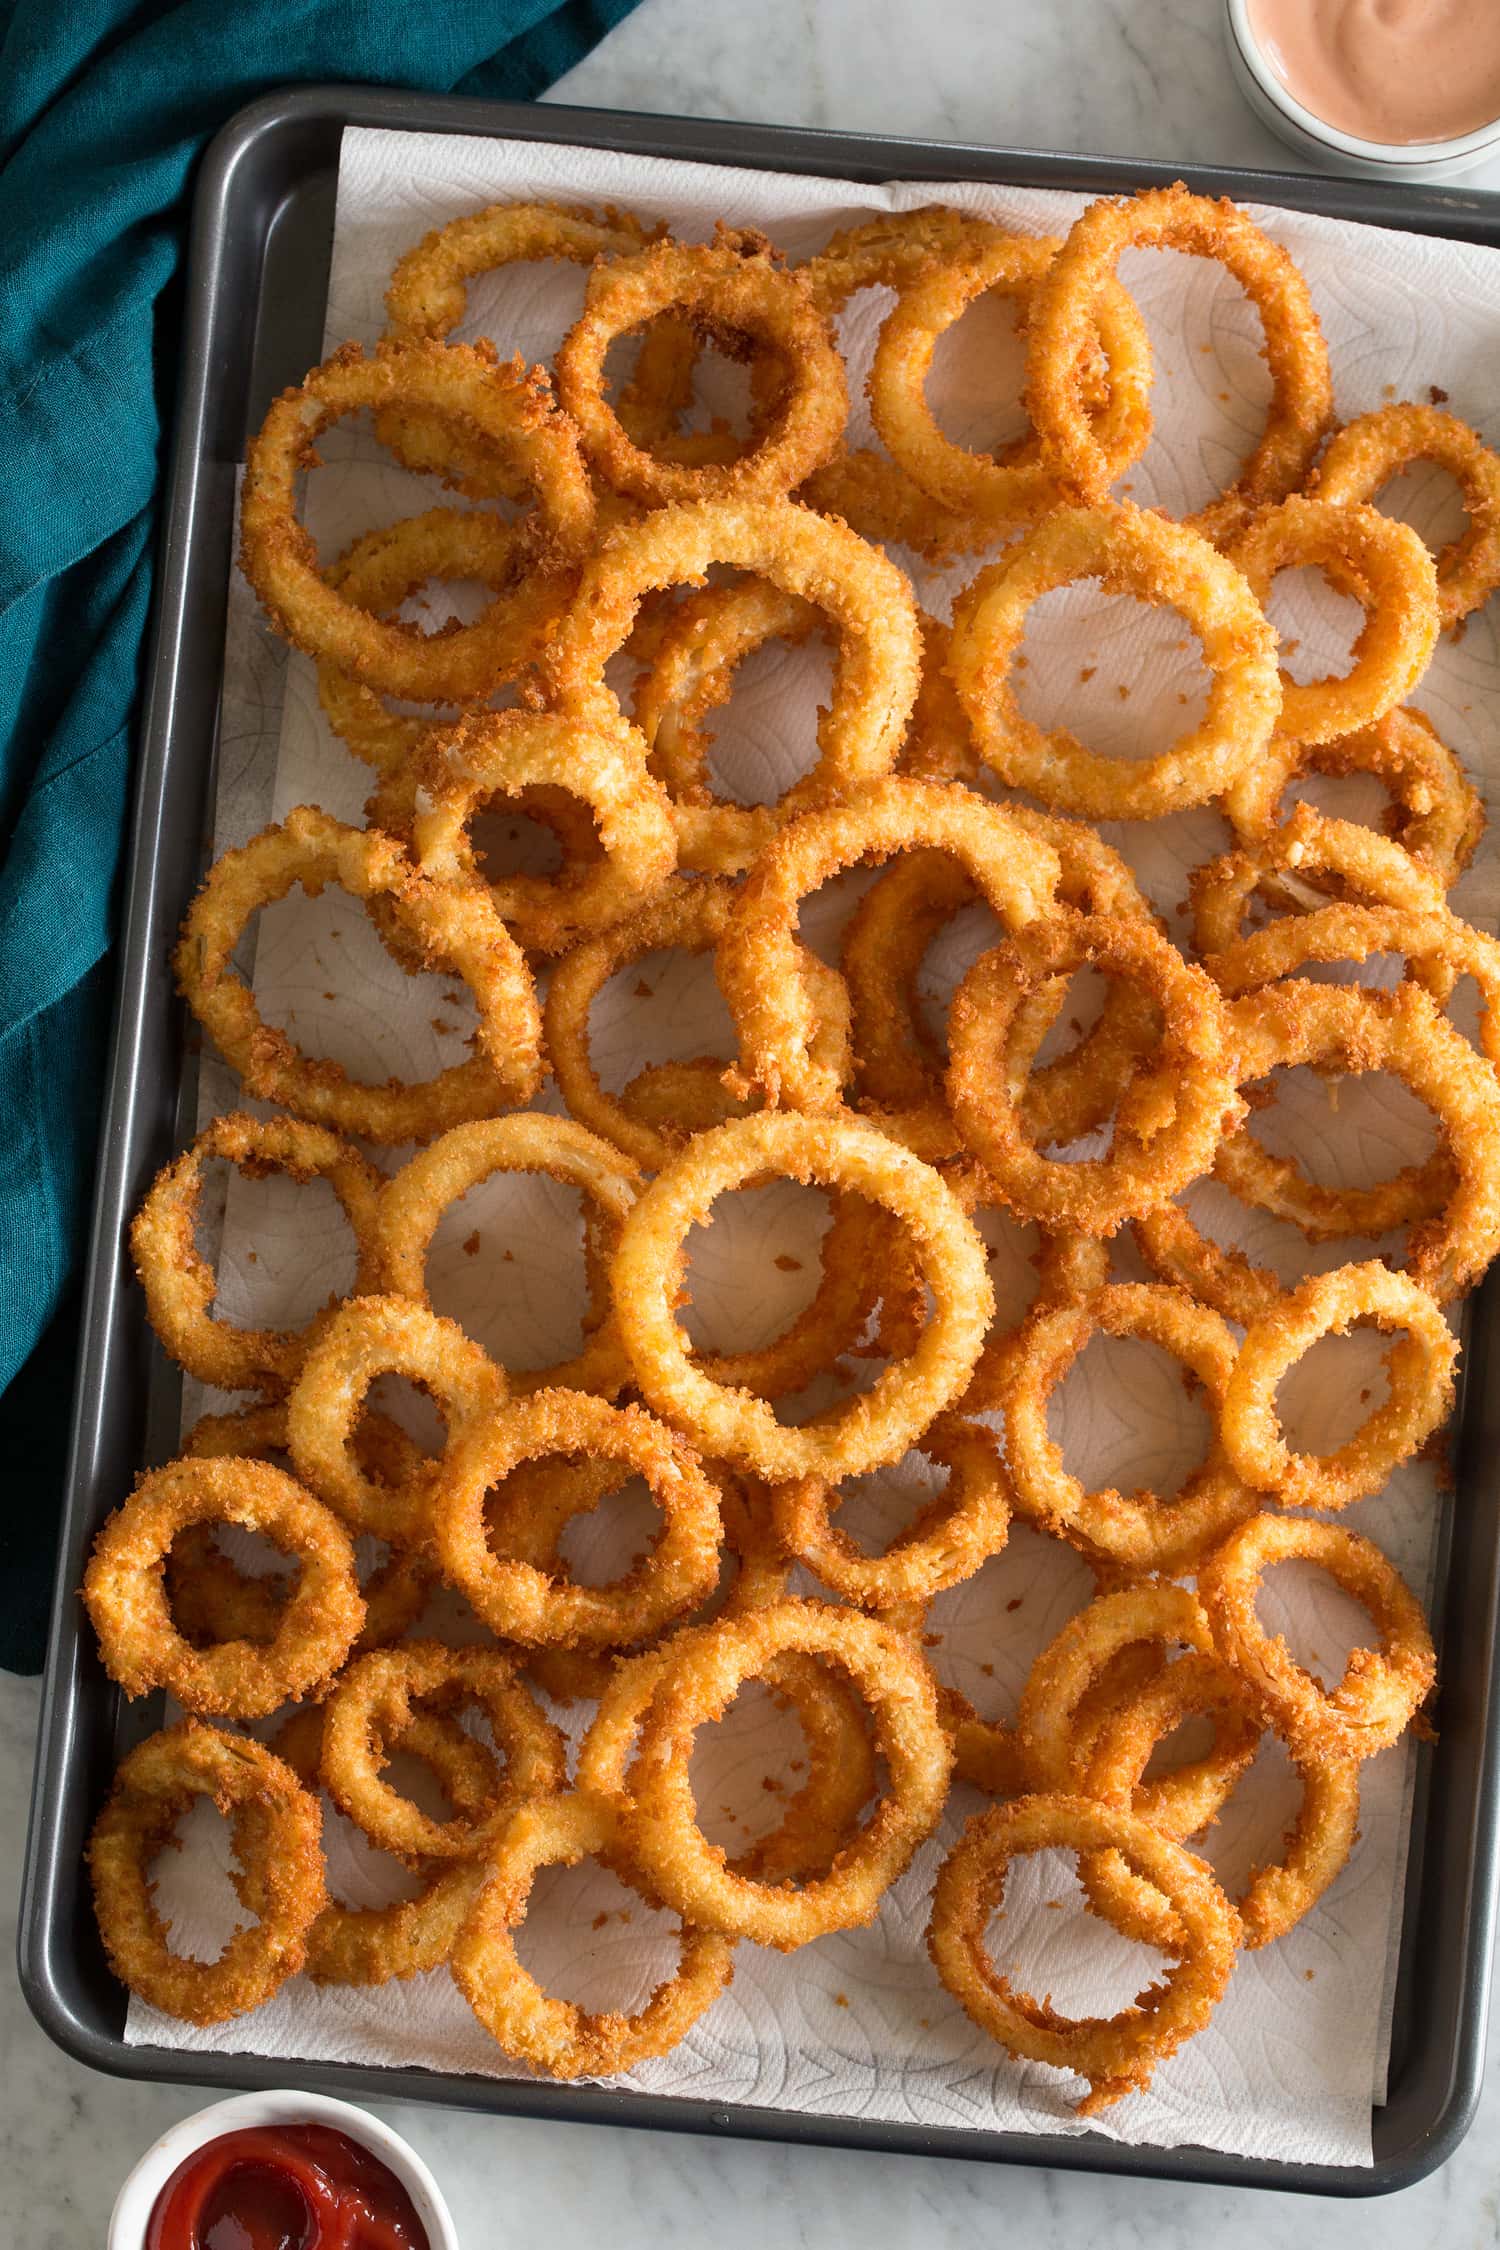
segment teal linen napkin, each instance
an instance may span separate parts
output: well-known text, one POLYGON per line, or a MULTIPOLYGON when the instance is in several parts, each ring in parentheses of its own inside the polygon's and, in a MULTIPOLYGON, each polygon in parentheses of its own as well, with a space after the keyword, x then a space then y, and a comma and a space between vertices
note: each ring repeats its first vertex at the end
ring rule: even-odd
POLYGON ((534 98, 629 11, 635 0, 472 0, 111 0, 0 0, 0 1281, 0 1666, 28 1671, 40 1664, 68 1417, 79 1270, 88 1213, 112 982, 110 950, 155 537, 155 513, 176 361, 178 283, 195 160, 212 134, 249 100, 291 82, 354 81, 504 99, 534 98))

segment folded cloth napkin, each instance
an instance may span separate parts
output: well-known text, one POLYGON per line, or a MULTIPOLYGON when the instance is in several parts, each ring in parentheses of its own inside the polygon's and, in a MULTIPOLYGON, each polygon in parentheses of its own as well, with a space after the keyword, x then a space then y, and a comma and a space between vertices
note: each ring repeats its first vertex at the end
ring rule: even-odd
POLYGON ((178 280, 195 161, 210 136, 244 103, 287 82, 357 81, 509 99, 534 98, 628 12, 635 0, 466 0, 428 9, 382 0, 0 0, 0 1151, 0 1456, 9 1471, 0 1528, 0 1666, 29 1670, 40 1663, 68 1414, 79 1263, 86 1226, 112 978, 109 959, 143 634, 150 593, 160 466, 177 362, 178 280))

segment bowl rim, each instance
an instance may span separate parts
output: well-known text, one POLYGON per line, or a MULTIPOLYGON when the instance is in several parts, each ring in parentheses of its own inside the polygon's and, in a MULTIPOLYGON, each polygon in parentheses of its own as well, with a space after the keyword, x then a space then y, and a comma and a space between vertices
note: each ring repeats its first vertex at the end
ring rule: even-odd
POLYGON ((1500 143, 1500 114, 1467 135, 1441 140, 1417 142, 1386 142, 1355 137, 1334 127, 1299 102, 1269 65, 1250 19, 1250 0, 1226 0, 1226 13, 1230 31, 1242 61, 1264 96, 1309 138, 1347 156, 1373 163, 1437 168, 1500 143))
POLYGON ((267 2089, 214 2102, 169 2126, 142 2155, 121 2185, 110 2216, 105 2250, 142 2250, 151 2211, 166 2180, 192 2152, 229 2132, 253 2126, 286 2123, 323 2123, 341 2130, 383 2160, 407 2190, 428 2233, 432 2250, 459 2250, 459 2238, 448 2207, 428 2166, 403 2137, 371 2112, 327 2095, 288 2089, 267 2089))

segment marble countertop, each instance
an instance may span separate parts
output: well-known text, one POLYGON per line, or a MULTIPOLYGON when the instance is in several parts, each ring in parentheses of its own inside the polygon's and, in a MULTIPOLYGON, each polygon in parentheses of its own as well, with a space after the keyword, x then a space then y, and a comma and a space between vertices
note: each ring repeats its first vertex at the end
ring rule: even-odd
MULTIPOLYGON (((1353 2205, 1032 2171, 495 2120, 425 2109, 388 2111, 439 2174, 467 2250, 545 2241, 562 2250, 608 2238, 620 2250, 711 2237, 721 2250, 758 2250, 768 2239, 832 2250, 946 2250, 993 2240, 997 2218, 1036 2250, 1088 2242, 1183 2250, 1209 2239, 1229 2250, 1259 2239, 1317 2240, 1324 2250, 1466 2250, 1500 2233, 1500 2056, 1492 2057, 1478 2122, 1453 2161, 1435 2177, 1400 2195, 1353 2205)), ((1219 0, 938 0, 648 0, 554 91, 578 104, 1285 170, 1294 162, 1242 105, 1223 55, 1219 0)), ((55 2050, 30 2021, 9 1965, 0 1981, 0 2051, 7 2094, 0 2120, 0 2250, 81 2250, 100 2243, 119 2180, 156 2133, 203 2102, 193 2089, 126 2084, 93 2075, 55 2050)), ((38 1685, 0 1675, 0 1903, 14 1921, 29 1792, 38 1685)), ((1499 163, 1469 176, 1472 184, 1500 188, 1499 163)))

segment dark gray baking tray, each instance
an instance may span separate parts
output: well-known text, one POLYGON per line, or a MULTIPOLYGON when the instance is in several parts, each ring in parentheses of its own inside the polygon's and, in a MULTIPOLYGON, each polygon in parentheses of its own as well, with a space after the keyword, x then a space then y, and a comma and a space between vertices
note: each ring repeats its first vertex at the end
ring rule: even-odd
MULTIPOLYGON (((84 1327, 20 1927, 20 1980, 39 2022, 64 2049, 103 2071, 235 2088, 294 2084, 352 2098, 426 2101, 506 2113, 1345 2195, 1400 2189, 1447 2159, 1470 2124, 1481 2078, 1495 1900, 1497 1781, 1496 1601, 1500 1559, 1500 1273, 1478 1293, 1469 1340, 1458 1471, 1435 1620, 1444 1680, 1441 1741, 1421 1753, 1406 1897, 1388 2103, 1375 2114, 1373 2170, 1272 2162, 1197 2150, 1123 2147, 1094 2134, 1072 2139, 821 2117, 588 2087, 125 2046, 125 1994, 108 1971, 94 1925, 82 1856, 122 1740, 157 1722, 152 1714, 127 1713, 103 1671, 74 1593, 93 1534, 145 1460, 163 1458, 177 1425, 151 1409, 153 1346, 123 1250, 128 1219, 157 1168, 180 1143, 180 1091, 193 1063, 166 962, 178 921, 204 864, 210 811, 236 463, 272 395, 319 358, 341 134, 345 125, 481 134, 859 179, 985 180, 1102 193, 1173 179, 1177 167, 562 108, 485 104, 337 86, 274 95, 247 109, 220 134, 202 165, 193 218, 181 387, 165 519, 120 953, 118 1015, 101 1146, 84 1327)), ((1500 245, 1500 196, 1255 173, 1185 169, 1195 189, 1500 245)))

